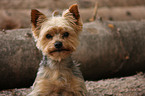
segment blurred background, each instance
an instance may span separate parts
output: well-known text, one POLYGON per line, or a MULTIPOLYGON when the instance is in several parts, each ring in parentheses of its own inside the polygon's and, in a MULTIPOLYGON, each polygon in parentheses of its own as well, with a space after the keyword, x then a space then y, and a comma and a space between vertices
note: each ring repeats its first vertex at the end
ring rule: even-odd
POLYGON ((58 9, 56 10, 62 11, 70 6, 71 4, 78 3, 80 10, 81 16, 83 20, 83 22, 89 22, 91 17, 93 17, 95 9, 94 9, 97 2, 97 15, 94 15, 98 17, 96 18, 101 18, 104 20, 118 21, 139 20, 145 19, 145 0, 42 0, 44 1, 40 0, 0 0, 0 29, 7 29, 26 28, 30 28, 30 10, 35 8, 38 9, 49 16, 51 16, 51 14, 54 10, 58 9))

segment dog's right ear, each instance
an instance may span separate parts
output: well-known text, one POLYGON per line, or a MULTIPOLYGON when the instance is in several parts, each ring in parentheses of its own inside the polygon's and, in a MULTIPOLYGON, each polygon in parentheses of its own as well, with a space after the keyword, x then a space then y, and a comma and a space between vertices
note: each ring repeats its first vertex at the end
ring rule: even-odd
POLYGON ((32 29, 34 37, 37 38, 39 36, 39 32, 37 31, 40 29, 41 25, 47 18, 44 14, 35 9, 32 9, 31 12, 31 17, 32 29))
POLYGON ((45 15, 37 10, 36 9, 32 9, 31 12, 31 19, 32 27, 34 27, 35 28, 40 26, 41 24, 42 23, 47 19, 45 15))

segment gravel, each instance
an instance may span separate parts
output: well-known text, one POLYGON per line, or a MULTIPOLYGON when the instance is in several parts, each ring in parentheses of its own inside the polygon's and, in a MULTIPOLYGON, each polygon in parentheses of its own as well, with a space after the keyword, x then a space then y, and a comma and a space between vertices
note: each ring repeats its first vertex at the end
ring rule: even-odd
MULTIPOLYGON (((107 79, 96 81, 87 81, 85 82, 86 84, 87 89, 89 93, 89 96, 145 96, 145 74, 141 73, 139 73, 137 74, 132 76, 117 78, 107 79)), ((0 96, 25 96, 30 92, 30 88, 23 88, 19 89, 15 88, 16 89, 12 89, 4 90, 0 91, 0 96)))

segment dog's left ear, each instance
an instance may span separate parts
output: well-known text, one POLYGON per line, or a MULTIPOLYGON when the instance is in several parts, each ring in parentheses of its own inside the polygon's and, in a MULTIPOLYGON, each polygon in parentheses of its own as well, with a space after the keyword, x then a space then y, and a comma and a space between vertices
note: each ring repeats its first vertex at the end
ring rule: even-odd
POLYGON ((70 23, 74 28, 75 30, 76 28, 77 33, 78 33, 83 30, 82 29, 83 24, 79 13, 78 6, 77 4, 74 4, 70 6, 69 9, 63 12, 62 16, 66 18, 65 19, 69 21, 70 23))
POLYGON ((69 12, 72 13, 73 17, 78 21, 76 22, 78 25, 80 17, 80 16, 78 8, 78 5, 76 4, 74 4, 69 7, 69 12))
POLYGON ((71 19, 70 16, 72 16, 75 20, 75 24, 80 25, 82 24, 79 12, 78 7, 78 5, 76 4, 74 4, 70 6, 69 9, 63 12, 62 16, 68 18, 66 19, 71 19))

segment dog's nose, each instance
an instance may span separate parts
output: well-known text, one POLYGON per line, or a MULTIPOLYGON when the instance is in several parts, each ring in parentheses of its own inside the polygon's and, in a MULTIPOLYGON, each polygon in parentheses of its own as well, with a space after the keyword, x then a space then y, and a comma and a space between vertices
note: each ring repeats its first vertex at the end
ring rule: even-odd
POLYGON ((56 41, 54 45, 55 47, 56 48, 61 48, 63 46, 62 42, 58 41, 57 42, 56 41))

